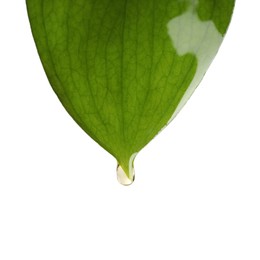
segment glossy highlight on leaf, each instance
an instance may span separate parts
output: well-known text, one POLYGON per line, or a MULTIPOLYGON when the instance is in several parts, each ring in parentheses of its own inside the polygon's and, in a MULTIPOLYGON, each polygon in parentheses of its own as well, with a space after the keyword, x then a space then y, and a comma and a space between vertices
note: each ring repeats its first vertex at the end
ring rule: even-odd
POLYGON ((129 180, 125 183, 130 184, 134 178, 133 169, 133 164, 136 154, 158 134, 176 115, 191 95, 200 82, 218 50, 229 25, 235 0, 82 0, 26 0, 27 8, 32 31, 39 55, 48 78, 51 85, 64 107, 81 128, 106 150, 115 157, 119 165, 121 179, 123 172, 129 180))

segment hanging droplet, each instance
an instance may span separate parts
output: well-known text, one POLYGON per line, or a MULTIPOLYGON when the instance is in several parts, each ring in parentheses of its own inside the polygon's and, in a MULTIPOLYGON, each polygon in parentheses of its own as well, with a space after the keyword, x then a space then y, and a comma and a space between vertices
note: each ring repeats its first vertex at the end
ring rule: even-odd
POLYGON ((134 182, 135 176, 134 168, 132 167, 129 172, 129 176, 126 174, 122 167, 118 164, 117 169, 117 179, 119 183, 125 186, 129 186, 130 185, 134 182))

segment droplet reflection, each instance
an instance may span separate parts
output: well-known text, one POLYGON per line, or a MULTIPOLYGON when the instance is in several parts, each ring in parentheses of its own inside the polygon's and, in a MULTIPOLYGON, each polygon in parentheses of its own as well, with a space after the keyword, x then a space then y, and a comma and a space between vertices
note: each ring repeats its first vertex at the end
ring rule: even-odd
POLYGON ((117 170, 117 179, 119 183, 125 186, 129 186, 130 185, 134 182, 135 176, 134 168, 131 169, 129 173, 129 176, 127 176, 127 175, 121 166, 118 163, 117 170))

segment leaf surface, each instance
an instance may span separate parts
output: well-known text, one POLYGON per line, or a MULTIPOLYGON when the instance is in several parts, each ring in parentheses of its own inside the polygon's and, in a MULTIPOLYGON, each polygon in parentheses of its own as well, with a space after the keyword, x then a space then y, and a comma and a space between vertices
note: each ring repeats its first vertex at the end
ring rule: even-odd
POLYGON ((131 170, 134 157, 178 112, 196 88, 217 52, 225 34, 231 18, 234 4, 234 0, 83 0, 27 0, 27 7, 32 31, 40 57, 51 86, 67 111, 84 131, 116 158, 126 175, 132 179, 131 170))

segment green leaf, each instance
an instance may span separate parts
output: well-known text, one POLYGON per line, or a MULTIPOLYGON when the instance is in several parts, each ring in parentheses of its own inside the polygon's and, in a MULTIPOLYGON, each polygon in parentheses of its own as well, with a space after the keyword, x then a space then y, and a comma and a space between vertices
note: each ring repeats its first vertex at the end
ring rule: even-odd
POLYGON ((125 173, 131 183, 133 177, 133 161, 137 153, 164 127, 172 120, 191 95, 199 83, 217 52, 230 21, 234 5, 234 0, 83 0, 27 0, 27 7, 32 31, 41 60, 51 86, 67 111, 84 131, 116 158, 120 166, 119 173, 125 173))

